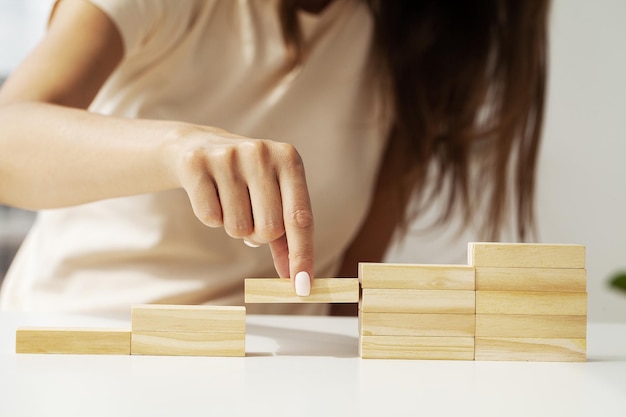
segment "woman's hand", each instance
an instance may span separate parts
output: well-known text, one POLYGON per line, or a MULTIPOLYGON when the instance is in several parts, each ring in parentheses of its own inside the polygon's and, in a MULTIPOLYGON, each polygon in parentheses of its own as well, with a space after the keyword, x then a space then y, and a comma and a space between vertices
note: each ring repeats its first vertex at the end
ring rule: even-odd
POLYGON ((47 35, 7 80, 0 92, 0 203, 34 210, 69 206, 110 198, 155 192, 181 187, 187 190, 195 215, 209 227, 223 227, 230 236, 259 244, 269 243, 279 276, 292 278, 298 293, 308 295, 313 274, 313 220, 301 157, 290 144, 243 138, 218 129, 164 121, 131 119, 99 115, 85 111, 125 54, 122 38, 115 24, 99 8, 88 2, 62 1, 56 6, 47 35))
POLYGON ((222 227, 229 236, 255 244, 269 244, 277 272, 282 277, 291 277, 297 295, 309 295, 313 273, 313 218, 302 159, 294 147, 289 144, 267 140, 245 138, 214 128, 185 125, 175 131, 172 143, 174 171, 181 187, 186 190, 195 214, 201 222, 210 227, 222 227))

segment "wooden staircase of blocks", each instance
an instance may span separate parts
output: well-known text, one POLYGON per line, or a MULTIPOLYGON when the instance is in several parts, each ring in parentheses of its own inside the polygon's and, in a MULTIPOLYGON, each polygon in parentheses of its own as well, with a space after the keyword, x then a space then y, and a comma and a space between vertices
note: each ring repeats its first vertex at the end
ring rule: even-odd
POLYGON ((475 360, 564 361, 586 361, 586 338, 587 304, 585 257, 585 247, 580 245, 550 245, 469 243, 468 248, 468 263, 476 268, 476 315, 475 360))
MULTIPOLYGON (((585 247, 580 245, 469 243, 468 248, 468 265, 422 265, 366 263, 359 264, 359 279, 319 278, 314 281, 309 297, 296 297, 288 279, 245 279, 245 303, 359 302, 359 349, 361 358, 402 359, 546 361, 585 361, 587 310, 585 247)), ((164 355, 245 356, 245 307, 143 305, 132 307, 131 329, 71 329, 23 328, 16 331, 16 353, 125 354, 164 355)))

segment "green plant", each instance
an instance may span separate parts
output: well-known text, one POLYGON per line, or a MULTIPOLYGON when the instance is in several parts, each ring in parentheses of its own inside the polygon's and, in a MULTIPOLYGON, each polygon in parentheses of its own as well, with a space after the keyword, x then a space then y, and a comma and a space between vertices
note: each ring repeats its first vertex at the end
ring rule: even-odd
POLYGON ((626 271, 620 271, 615 274, 610 280, 610 285, 615 288, 619 290, 624 291, 626 292, 626 271))

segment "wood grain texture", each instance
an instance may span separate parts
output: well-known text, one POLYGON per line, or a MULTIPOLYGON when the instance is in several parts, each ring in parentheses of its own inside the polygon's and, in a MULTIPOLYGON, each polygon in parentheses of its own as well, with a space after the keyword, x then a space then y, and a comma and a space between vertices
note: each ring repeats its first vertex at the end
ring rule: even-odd
POLYGON ((242 306, 199 306, 177 305, 164 305, 153 304, 149 305, 136 305, 132 307, 132 331, 176 331, 199 332, 222 332, 245 333, 246 308, 242 306))
POLYGON ((360 316, 360 334, 370 336, 370 335, 397 336, 439 336, 462 337, 474 337, 475 329, 475 315, 471 314, 421 314, 399 313, 383 313, 359 312, 360 316))
POLYGON ((587 316, 577 316, 573 315, 565 316, 539 315, 508 315, 486 314, 476 314, 476 337, 546 338, 563 338, 586 339, 587 316))
POLYGON ((468 264, 478 267, 523 267, 546 268, 585 268, 585 246, 581 245, 532 244, 504 243, 492 243, 470 242, 468 246, 468 264))
POLYGON ((546 315, 587 315, 587 293, 581 292, 533 292, 511 291, 476 291, 476 314, 515 314, 546 315))
POLYGON ((310 295, 306 297, 297 296, 289 279, 267 278, 253 278, 245 280, 245 303, 357 303, 359 300, 359 283, 357 278, 318 278, 314 279, 311 289, 310 295))
POLYGON ((138 355, 169 356, 245 356, 245 333, 220 332, 215 333, 203 332, 155 332, 133 331, 131 339, 131 355, 138 355))
POLYGON ((586 339, 548 338, 493 338, 477 337, 475 340, 475 359, 489 361, 517 361, 582 362, 586 361, 586 339))
POLYGON ((474 338, 470 337, 422 337, 400 336, 361 336, 360 341, 360 354, 363 359, 396 359, 451 360, 473 360, 474 354, 474 338))
POLYGON ((362 288, 410 289, 433 290, 475 290, 474 268, 466 265, 431 265, 409 264, 371 263, 359 263, 359 278, 362 288))
POLYGON ((412 290, 390 289, 363 289, 360 307, 363 312, 400 313, 445 314, 475 314, 475 292, 463 290, 412 290))
POLYGON ((544 268, 509 268, 487 267, 476 267, 476 290, 515 291, 542 291, 565 292, 586 292, 586 269, 544 268))
POLYGON ((130 355, 131 330, 113 329, 54 328, 33 328, 19 328, 16 332, 16 353, 59 354, 95 354, 118 355, 130 355))

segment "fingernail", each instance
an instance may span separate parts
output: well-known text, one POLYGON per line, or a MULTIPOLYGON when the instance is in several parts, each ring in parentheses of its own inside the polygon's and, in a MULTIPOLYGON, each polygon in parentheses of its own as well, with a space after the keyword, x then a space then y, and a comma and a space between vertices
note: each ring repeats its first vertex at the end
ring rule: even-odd
POLYGON ((246 246, 253 248, 257 248, 261 245, 252 242, 245 239, 243 241, 246 246))
POLYGON ((301 271, 296 274, 295 279, 295 288, 297 296, 309 296, 311 287, 310 278, 309 274, 305 271, 301 271))

